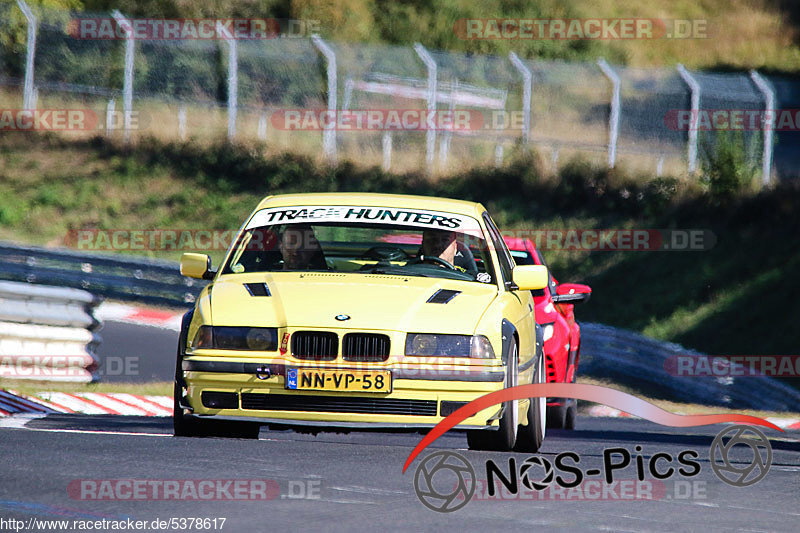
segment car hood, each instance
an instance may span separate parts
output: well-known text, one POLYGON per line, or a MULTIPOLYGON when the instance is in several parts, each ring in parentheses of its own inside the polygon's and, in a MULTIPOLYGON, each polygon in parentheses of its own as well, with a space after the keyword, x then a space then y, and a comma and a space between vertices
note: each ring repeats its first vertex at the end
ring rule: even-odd
POLYGON ((497 288, 493 285, 444 279, 348 273, 303 273, 280 272, 274 273, 235 274, 222 276, 214 283, 209 294, 213 325, 228 326, 243 325, 269 327, 344 328, 348 329, 454 333, 468 334, 473 333, 482 315, 497 295, 497 288), (428 299, 441 288, 461 292, 446 303, 427 303, 428 299), (270 296, 251 295, 245 284, 266 283, 270 296), (344 314, 351 318, 342 320, 344 314))

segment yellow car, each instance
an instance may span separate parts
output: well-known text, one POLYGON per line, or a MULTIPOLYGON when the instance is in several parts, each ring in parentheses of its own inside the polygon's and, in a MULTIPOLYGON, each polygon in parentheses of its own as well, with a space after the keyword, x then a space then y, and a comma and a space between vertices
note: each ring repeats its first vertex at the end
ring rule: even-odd
MULTIPOLYGON (((533 291, 547 286, 547 268, 539 265, 516 266, 501 235, 485 208, 477 203, 431 197, 351 193, 324 193, 270 196, 263 200, 243 225, 219 269, 213 271, 209 256, 185 253, 180 263, 183 276, 212 280, 183 319, 176 366, 174 423, 175 435, 257 437, 260 425, 293 425, 308 430, 368 428, 428 429, 465 404, 487 393, 520 384, 545 382, 540 329, 534 320, 533 291)), ((470 447, 482 449, 536 451, 544 440, 546 398, 535 398, 489 407, 455 427, 466 431, 470 447)))

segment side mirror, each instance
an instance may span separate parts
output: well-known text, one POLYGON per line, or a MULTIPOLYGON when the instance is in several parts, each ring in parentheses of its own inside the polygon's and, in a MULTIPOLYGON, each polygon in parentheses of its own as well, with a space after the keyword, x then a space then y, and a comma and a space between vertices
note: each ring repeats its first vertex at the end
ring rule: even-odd
POLYGON ((548 284, 548 270, 546 266, 540 265, 520 265, 513 268, 512 275, 513 282, 519 290, 533 290, 544 289, 548 284))
POLYGON ((552 298, 554 303, 573 304, 588 301, 591 295, 592 290, 588 285, 571 283, 562 283, 557 286, 556 293, 552 298))
POLYGON ((212 270, 211 258, 205 254, 189 253, 184 253, 181 258, 180 267, 180 271, 183 276, 199 279, 212 280, 217 271, 212 270))

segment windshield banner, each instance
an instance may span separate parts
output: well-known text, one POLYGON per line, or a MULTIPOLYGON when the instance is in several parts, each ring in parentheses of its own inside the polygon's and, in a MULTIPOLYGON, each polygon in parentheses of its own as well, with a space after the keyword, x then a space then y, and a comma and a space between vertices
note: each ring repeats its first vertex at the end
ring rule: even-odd
POLYGON ((255 214, 244 229, 281 224, 307 224, 341 222, 412 226, 427 229, 438 229, 481 235, 481 231, 478 221, 472 217, 444 212, 404 208, 356 206, 294 206, 262 209, 255 214))

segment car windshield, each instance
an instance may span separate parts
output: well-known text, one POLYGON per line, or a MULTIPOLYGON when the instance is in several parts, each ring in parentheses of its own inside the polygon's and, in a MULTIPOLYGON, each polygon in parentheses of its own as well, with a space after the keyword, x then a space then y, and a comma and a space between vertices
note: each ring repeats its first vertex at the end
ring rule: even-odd
POLYGON ((309 207, 264 209, 256 213, 238 240, 223 270, 223 274, 287 271, 324 271, 443 278, 494 284, 494 269, 483 232, 475 218, 426 210, 345 206, 309 207))

